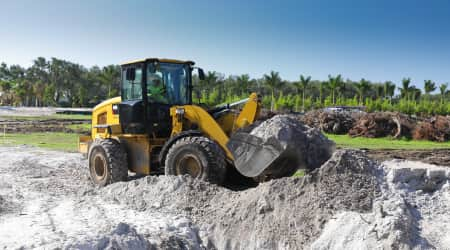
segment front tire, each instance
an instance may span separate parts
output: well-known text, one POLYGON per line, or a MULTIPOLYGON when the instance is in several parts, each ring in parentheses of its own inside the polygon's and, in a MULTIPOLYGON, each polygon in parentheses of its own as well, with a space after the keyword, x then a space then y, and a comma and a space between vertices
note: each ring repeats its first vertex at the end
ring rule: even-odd
POLYGON ((100 186, 105 186, 112 183, 122 181, 126 181, 128 178, 128 166, 127 162, 126 153, 124 149, 120 143, 114 140, 110 139, 96 139, 92 144, 90 148, 88 157, 89 163, 90 176, 91 180, 95 185, 100 186))
POLYGON ((198 179, 220 185, 224 182, 226 174, 226 167, 224 151, 213 141, 203 136, 189 136, 181 138, 172 145, 167 154, 165 165, 165 175, 183 175, 187 174, 198 179))

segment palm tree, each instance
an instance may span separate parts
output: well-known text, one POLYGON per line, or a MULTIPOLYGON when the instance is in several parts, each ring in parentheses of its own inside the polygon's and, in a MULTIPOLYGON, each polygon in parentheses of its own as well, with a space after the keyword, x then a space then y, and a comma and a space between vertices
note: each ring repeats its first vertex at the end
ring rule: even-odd
POLYGON ((444 95, 446 95, 446 91, 448 86, 448 83, 444 83, 446 84, 441 84, 439 88, 440 90, 441 99, 441 103, 443 103, 446 96, 444 95))
POLYGON ((389 97, 389 101, 391 102, 394 95, 395 89, 395 84, 390 81, 386 81, 384 84, 384 93, 385 97, 389 97))
POLYGON ((403 78, 402 81, 402 88, 399 88, 400 92, 401 92, 401 96, 404 98, 406 97, 407 100, 409 100, 409 96, 410 84, 411 81, 410 78, 403 78))
POLYGON ((384 93, 384 86, 381 84, 378 84, 374 85, 376 92, 376 98, 380 99, 381 100, 385 99, 384 98, 383 91, 384 93))
POLYGON ((328 76, 329 80, 329 86, 331 90, 332 100, 333 106, 335 103, 335 91, 341 86, 342 82, 342 78, 340 74, 335 77, 333 77, 330 75, 328 76))
POLYGON ((302 88, 302 112, 306 111, 305 110, 305 96, 306 90, 310 82, 311 78, 311 76, 306 77, 306 78, 302 75, 300 75, 300 84, 302 88))
POLYGON ((324 88, 326 88, 327 82, 322 82, 322 80, 319 84, 319 100, 320 104, 322 104, 323 96, 324 88))
POLYGON ((282 81, 280 77, 278 72, 272 71, 271 71, 269 75, 265 74, 264 77, 264 83, 269 89, 271 93, 271 111, 273 111, 275 98, 274 93, 276 88, 281 87, 282 83, 282 81))
POLYGON ((237 76, 236 81, 238 85, 237 87, 239 88, 240 96, 241 96, 244 94, 248 94, 251 82, 250 80, 250 76, 247 74, 242 74, 244 75, 237 76))
POLYGON ((205 98, 209 100, 209 96, 211 88, 212 86, 213 88, 216 86, 218 78, 217 72, 213 71, 208 71, 206 75, 205 74, 205 79, 201 81, 201 89, 202 93, 204 90, 205 94, 205 98))
POLYGON ((436 90, 436 86, 434 82, 430 80, 425 80, 424 83, 424 90, 427 96, 429 97, 430 93, 436 90))
POLYGON ((415 86, 414 85, 409 88, 408 92, 413 101, 415 101, 419 99, 421 95, 421 90, 415 86))
POLYGON ((359 95, 359 101, 360 105, 363 105, 364 97, 369 89, 370 89, 370 85, 369 81, 368 81, 363 78, 362 78, 359 83, 355 83, 356 88, 359 95))
POLYGON ((103 85, 108 87, 107 88, 107 98, 111 98, 117 95, 120 81, 120 70, 117 66, 113 65, 111 65, 103 67, 102 72, 100 76, 100 80, 103 85))

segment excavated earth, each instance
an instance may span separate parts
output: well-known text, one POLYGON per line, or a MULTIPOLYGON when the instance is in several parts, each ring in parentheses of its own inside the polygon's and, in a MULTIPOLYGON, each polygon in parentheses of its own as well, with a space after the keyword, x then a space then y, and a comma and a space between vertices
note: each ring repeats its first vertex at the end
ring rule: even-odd
MULTIPOLYGON (((403 160, 375 161, 368 157, 365 152, 352 150, 337 150, 330 156, 323 147, 326 140, 314 130, 296 126, 286 129, 274 130, 264 122, 260 129, 268 128, 266 135, 294 138, 293 131, 303 131, 312 137, 305 139, 307 150, 299 152, 317 151, 302 159, 308 161, 315 156, 325 155, 330 158, 302 177, 287 177, 262 183, 255 187, 236 191, 183 176, 162 176, 132 177, 126 182, 119 182, 103 188, 94 188, 88 177, 87 162, 80 154, 58 152, 24 146, 0 148, 0 248, 13 249, 251 249, 446 249, 450 244, 450 168, 403 160)), ((274 124, 289 122, 289 118, 274 117, 274 124)))
POLYGON ((379 164, 369 159, 362 151, 337 150, 328 162, 304 177, 291 177, 274 180, 261 184, 257 187, 238 192, 192 179, 186 176, 150 176, 113 184, 104 188, 97 189, 90 184, 86 169, 86 161, 78 154, 57 152, 22 146, 18 147, 0 147, 0 155, 2 162, 0 169, 0 248, 29 249, 35 248, 92 249, 308 249, 443 249, 450 244, 450 236, 447 229, 450 225, 450 204, 449 169, 417 162, 394 160, 379 164))

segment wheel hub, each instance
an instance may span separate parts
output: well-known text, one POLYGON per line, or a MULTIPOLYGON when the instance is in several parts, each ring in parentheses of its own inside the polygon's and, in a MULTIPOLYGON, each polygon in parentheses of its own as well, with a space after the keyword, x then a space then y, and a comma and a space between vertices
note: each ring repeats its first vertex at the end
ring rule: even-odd
POLYGON ((191 154, 187 154, 182 157, 177 163, 176 168, 177 175, 183 175, 188 174, 194 178, 199 177, 202 171, 202 167, 201 164, 199 160, 196 156, 191 154))
POLYGON ((101 180, 105 177, 107 169, 106 162, 105 158, 101 155, 96 155, 94 158, 94 163, 93 161, 94 167, 95 177, 97 180, 101 180))

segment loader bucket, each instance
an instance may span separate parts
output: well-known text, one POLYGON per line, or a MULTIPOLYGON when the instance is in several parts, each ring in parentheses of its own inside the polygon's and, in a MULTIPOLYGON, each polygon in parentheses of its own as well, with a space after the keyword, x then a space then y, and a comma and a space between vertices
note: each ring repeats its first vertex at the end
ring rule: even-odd
POLYGON ((272 165, 285 155, 287 149, 280 142, 272 138, 265 140, 250 134, 242 132, 236 132, 229 140, 227 147, 234 157, 234 163, 237 170, 243 175, 247 177, 256 177, 262 174, 266 169, 270 169, 272 165))

